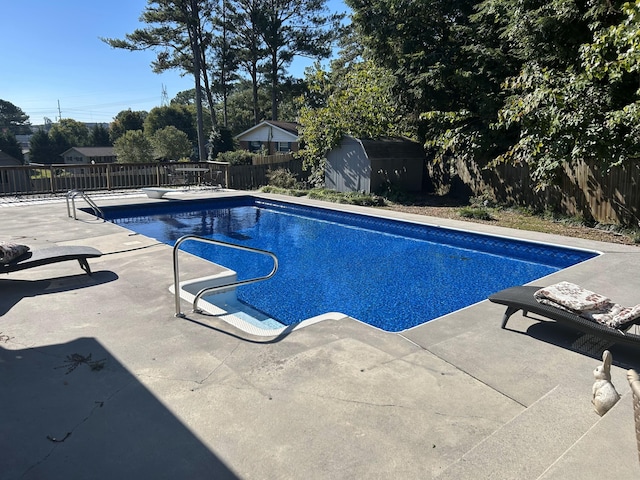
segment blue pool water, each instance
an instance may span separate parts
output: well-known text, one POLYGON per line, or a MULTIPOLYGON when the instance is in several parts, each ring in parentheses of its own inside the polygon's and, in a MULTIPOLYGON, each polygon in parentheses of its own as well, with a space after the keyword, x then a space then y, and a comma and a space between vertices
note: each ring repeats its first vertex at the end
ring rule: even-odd
MULTIPOLYGON (((247 197, 220 200, 167 202, 140 207, 136 206, 104 208, 106 219, 139 233, 173 245, 178 238, 190 234, 236 243, 274 252, 279 258, 279 269, 274 279, 238 288, 239 299, 286 325, 329 312, 340 312, 385 330, 395 332, 404 330, 483 300, 492 293, 511 286, 523 284, 596 256, 597 252, 583 251, 398 221, 247 197)), ((273 263, 268 257, 188 240, 180 248, 238 272, 238 279, 244 279, 267 275, 273 263)))

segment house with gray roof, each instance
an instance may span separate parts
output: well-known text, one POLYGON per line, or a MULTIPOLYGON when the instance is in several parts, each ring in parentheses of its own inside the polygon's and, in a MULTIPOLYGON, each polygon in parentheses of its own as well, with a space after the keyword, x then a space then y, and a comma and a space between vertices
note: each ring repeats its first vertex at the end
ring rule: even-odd
POLYGON ((17 166, 22 165, 22 162, 14 157, 0 150, 0 166, 17 166))
POLYGON ((114 163, 117 161, 115 152, 113 147, 72 147, 64 152, 60 155, 63 159, 63 163, 68 164, 86 164, 109 163, 114 163))

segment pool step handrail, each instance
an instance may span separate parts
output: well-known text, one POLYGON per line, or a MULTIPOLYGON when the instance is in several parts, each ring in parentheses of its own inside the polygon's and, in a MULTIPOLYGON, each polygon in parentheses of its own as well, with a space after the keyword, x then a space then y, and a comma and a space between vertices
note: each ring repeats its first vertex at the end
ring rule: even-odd
POLYGON ((224 284, 203 288, 195 295, 192 308, 194 312, 199 312, 197 304, 201 297, 206 294, 221 290, 259 282, 272 278, 278 270, 278 257, 273 253, 268 251, 199 236, 195 235, 186 235, 179 238, 174 245, 173 250, 174 295, 175 297, 175 317, 185 318, 185 314, 181 311, 180 302, 179 271, 179 265, 178 254, 180 245, 185 241, 192 240, 260 254, 271 257, 274 263, 271 272, 265 276, 244 280, 238 280, 224 284))
POLYGON ((105 222, 104 214, 102 210, 97 205, 84 191, 74 189, 67 192, 66 196, 66 200, 68 217, 73 217, 74 220, 77 220, 75 203, 75 199, 78 195, 86 201, 86 202, 92 209, 96 218, 102 218, 105 222), (69 201, 71 200, 72 210, 70 207, 69 201))

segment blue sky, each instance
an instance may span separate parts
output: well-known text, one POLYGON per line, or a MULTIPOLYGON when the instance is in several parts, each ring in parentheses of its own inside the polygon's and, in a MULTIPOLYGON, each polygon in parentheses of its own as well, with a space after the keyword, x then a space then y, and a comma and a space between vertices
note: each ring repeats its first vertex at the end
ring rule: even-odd
MULTIPOLYGON (((161 104, 163 87, 169 100, 181 91, 193 88, 193 79, 189 76, 181 77, 178 72, 155 74, 151 71, 150 63, 156 56, 151 52, 131 52, 113 49, 101 41, 99 37, 120 38, 143 26, 137 20, 147 4, 147 0, 111 0, 107 2, 91 0, 30 0, 19 2, 12 0, 0 0, 0 10, 3 20, 0 30, 0 99, 8 101, 19 107, 28 115, 33 125, 43 124, 45 116, 55 122, 60 116, 84 122, 110 122, 117 113, 128 108, 147 111, 161 104)), ((304 68, 313 62, 300 58, 292 66, 290 74, 303 78, 304 68)), ((341 12, 348 11, 342 0, 327 0, 329 9, 341 12)))

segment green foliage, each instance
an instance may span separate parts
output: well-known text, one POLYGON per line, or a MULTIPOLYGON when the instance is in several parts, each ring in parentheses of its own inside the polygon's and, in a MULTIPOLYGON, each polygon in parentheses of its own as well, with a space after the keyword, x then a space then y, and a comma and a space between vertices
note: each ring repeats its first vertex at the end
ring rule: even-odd
POLYGON ((133 111, 129 108, 128 110, 124 110, 118 113, 110 125, 109 132, 110 139, 112 144, 127 131, 132 130, 144 130, 144 121, 148 114, 146 111, 133 111))
POLYGON ((640 106, 638 93, 640 3, 636 0, 625 4, 618 0, 577 2, 573 0, 534 1, 510 0, 404 2, 395 0, 346 0, 354 11, 353 20, 358 38, 377 65, 389 68, 395 79, 394 95, 399 111, 409 111, 421 138, 437 160, 468 159, 490 167, 498 162, 525 163, 529 165, 534 185, 542 189, 554 180, 566 164, 574 161, 596 159, 604 170, 640 157, 640 106))
POLYGON ((224 127, 212 129, 209 138, 209 152, 208 159, 211 160, 215 159, 218 154, 226 152, 233 151, 235 144, 233 136, 229 128, 224 127))
POLYGON ((298 183, 295 175, 287 169, 282 168, 278 168, 274 170, 271 170, 267 173, 268 185, 284 189, 292 189, 298 186, 298 183))
POLYGON ((145 136, 142 130, 129 130, 114 143, 114 152, 116 153, 118 163, 145 163, 152 162, 154 159, 152 142, 145 136))
POLYGON ((307 195, 308 190, 303 190, 292 188, 286 188, 278 187, 270 185, 266 185, 259 190, 265 193, 271 193, 276 194, 287 195, 295 197, 302 197, 307 195))
POLYGON ((288 67, 295 56, 300 55, 320 59, 329 57, 332 52, 331 46, 340 31, 340 24, 343 14, 329 14, 325 4, 325 0, 273 0, 260 3, 257 12, 257 19, 256 23, 265 53, 265 71, 267 79, 271 86, 271 120, 278 120, 278 100, 282 69, 288 67))
POLYGON ((302 153, 306 168, 311 170, 315 185, 321 185, 325 154, 337 145, 345 134, 357 137, 376 138, 383 136, 407 135, 408 132, 392 93, 394 79, 388 70, 375 66, 370 60, 355 65, 343 76, 334 78, 317 66, 315 70, 307 72, 307 78, 309 93, 303 98, 304 106, 300 109, 299 124, 300 138, 304 145, 302 153))
POLYGON ((197 144, 197 132, 195 127, 196 121, 195 108, 192 106, 173 104, 172 105, 154 108, 149 112, 144 121, 144 134, 152 138, 155 132, 169 126, 172 126, 186 134, 190 142, 195 145, 197 144))
POLYGON ((58 123, 54 123, 49 132, 49 136, 59 144, 65 143, 69 148, 74 147, 83 147, 89 145, 89 131, 85 124, 72 119, 61 119, 58 123), (62 139, 58 141, 55 139, 62 139))
POLYGON ((248 151, 244 150, 239 150, 235 151, 229 151, 221 153, 215 158, 216 161, 227 162, 231 165, 251 165, 253 160, 256 155, 248 151))
POLYGON ((109 134, 109 130, 101 124, 96 124, 91 130, 89 136, 89 146, 96 147, 101 147, 112 146, 109 134))
POLYGON ((25 114, 23 110, 10 102, 5 100, 0 99, 0 132, 8 131, 14 134, 14 135, 27 134, 31 133, 29 120, 29 116, 25 114))
POLYGON ((314 189, 309 191, 308 196, 309 198, 333 202, 336 203, 357 205, 364 206, 383 206, 385 202, 384 198, 375 195, 356 192, 350 192, 344 193, 323 189, 314 189))
POLYGON ((24 163, 24 158, 21 147, 17 140, 15 135, 10 131, 8 129, 5 133, 0 129, 0 150, 6 154, 24 163))
POLYGON ((490 213, 487 208, 483 207, 478 207, 468 206, 460 209, 459 212, 460 216, 466 218, 470 218, 478 220, 491 221, 495 219, 490 213))
POLYGON ((56 159, 55 146, 48 135, 44 130, 40 129, 31 136, 30 143, 30 162, 38 164, 49 164, 56 163, 56 159))
POLYGON ((150 139, 154 152, 154 158, 169 161, 174 161, 184 157, 189 157, 192 151, 192 146, 187 135, 173 126, 168 126, 154 132, 150 139))
POLYGON ((638 6, 627 6, 628 17, 620 24, 611 25, 610 21, 616 21, 609 11, 597 11, 584 8, 578 12, 573 8, 570 15, 560 16, 557 7, 567 2, 554 2, 557 30, 578 29, 583 34, 574 39, 561 34, 549 39, 545 48, 523 50, 528 56, 519 74, 506 80, 503 87, 510 95, 499 112, 496 127, 519 130, 519 138, 495 160, 529 164, 533 182, 540 189, 554 181, 567 163, 582 160, 596 160, 605 170, 640 156, 640 106, 637 88, 637 80, 630 77, 633 55, 626 57, 627 48, 635 45, 627 33, 634 31, 633 21, 638 6), (554 46, 561 52, 573 52, 562 55, 543 52, 554 46), (580 45, 579 39, 594 38, 594 42, 580 45))

